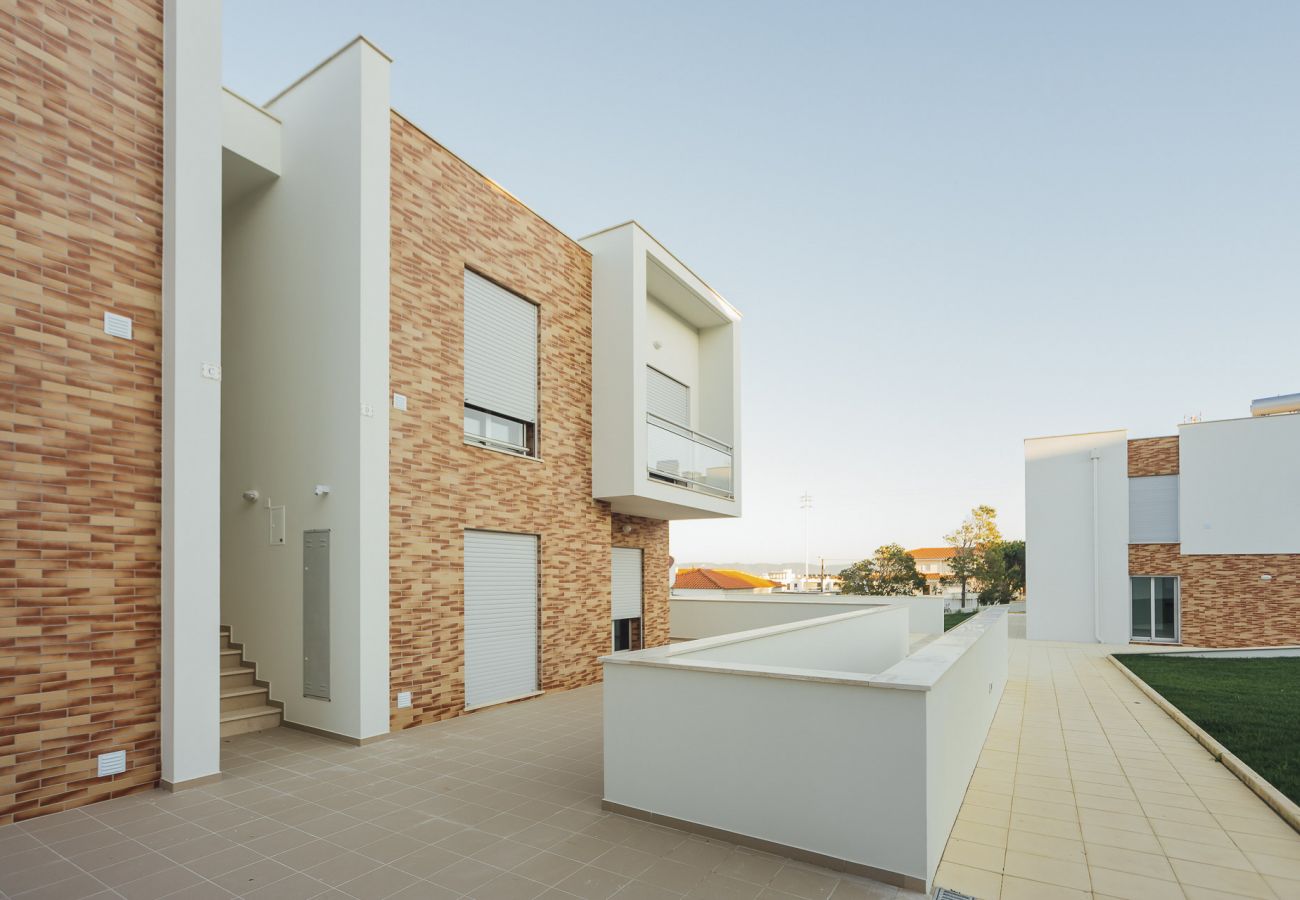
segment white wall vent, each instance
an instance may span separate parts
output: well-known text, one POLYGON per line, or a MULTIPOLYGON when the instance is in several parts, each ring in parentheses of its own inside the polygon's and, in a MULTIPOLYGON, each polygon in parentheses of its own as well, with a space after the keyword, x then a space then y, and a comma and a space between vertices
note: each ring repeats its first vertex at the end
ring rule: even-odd
POLYGON ((108 312, 104 312, 104 330, 107 335, 131 340, 133 333, 133 323, 131 318, 108 312))
POLYGON ((115 751, 99 755, 97 771, 98 777, 104 777, 122 773, 126 770, 125 751, 115 751))
POLYGON ((410 708, 412 704, 411 699, 411 692, 399 692, 397 696, 397 708, 410 708))

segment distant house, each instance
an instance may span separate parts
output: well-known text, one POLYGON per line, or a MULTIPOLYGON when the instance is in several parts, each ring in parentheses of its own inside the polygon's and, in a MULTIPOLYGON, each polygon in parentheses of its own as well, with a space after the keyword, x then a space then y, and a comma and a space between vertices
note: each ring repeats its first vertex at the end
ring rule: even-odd
POLYGON ((785 592, 820 593, 838 593, 841 589, 842 579, 838 576, 830 574, 818 574, 798 575, 791 567, 782 570, 770 571, 766 573, 766 578, 778 584, 778 590, 785 592))
POLYGON ((679 570, 673 584, 672 592, 678 596, 695 597, 719 597, 769 594, 783 585, 774 581, 740 571, 727 569, 688 568, 679 570))
POLYGON ((907 551, 916 562, 918 572, 924 577, 926 583, 925 594, 940 595, 944 593, 943 579, 952 576, 952 571, 950 562, 957 553, 954 547, 925 547, 907 551))

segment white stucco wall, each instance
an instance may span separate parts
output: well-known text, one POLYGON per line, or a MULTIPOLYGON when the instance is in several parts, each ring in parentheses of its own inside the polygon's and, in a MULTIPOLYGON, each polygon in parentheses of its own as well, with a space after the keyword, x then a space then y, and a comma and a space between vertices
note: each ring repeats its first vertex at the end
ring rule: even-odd
POLYGON ((690 640, 737 632, 874 607, 877 603, 842 601, 817 601, 793 598, 782 598, 778 595, 735 597, 711 596, 705 591, 684 592, 675 590, 669 601, 671 638, 679 640, 690 640))
MULTIPOLYGON (((748 661, 700 663, 690 644, 612 656, 604 659, 604 797, 611 803, 839 858, 922 882, 928 890, 1004 686, 1007 672, 1006 612, 989 610, 878 675, 841 675, 784 669, 774 663, 772 634, 739 648, 748 661)), ((901 624, 877 612, 839 620, 842 627, 866 622, 893 629, 901 624)), ((804 633, 821 629, 793 626, 804 633)))
POLYGON ((1294 414, 1186 424, 1179 428, 1179 526, 1182 554, 1267 554, 1300 553, 1300 423, 1300 415, 1294 414))
POLYGON ((1099 450, 1097 536, 1100 607, 1100 637, 1104 643, 1128 643, 1129 637, 1127 431, 1111 431, 1025 440, 1026 552, 1027 635, 1030 639, 1095 642, 1094 586, 1093 468, 1089 453, 1099 450))
POLYGON ((700 340, 698 331, 666 308, 651 295, 646 303, 646 333, 644 339, 647 365, 689 387, 690 423, 694 429, 699 422, 700 364, 700 340))
POLYGON ((220 768, 219 703, 218 699, 220 546, 216 539, 220 516, 219 486, 222 382, 202 375, 204 364, 218 366, 222 363, 221 176, 220 3, 215 0, 167 1, 164 8, 163 151, 164 176, 162 305, 163 317, 161 611, 161 778, 172 785, 216 775, 220 768))
POLYGON ((285 719, 359 739, 388 731, 388 304, 389 114, 387 58, 363 41, 356 41, 276 100, 270 108, 282 122, 282 176, 226 211, 224 258, 225 424, 222 435, 222 615, 277 699, 286 703, 285 719), (302 531, 331 529, 331 700, 302 697, 302 531), (286 543, 278 547, 268 543, 268 503, 286 506, 286 543), (255 505, 240 497, 244 489, 257 489, 262 496, 255 505), (330 485, 330 494, 315 496, 316 484, 330 485))
POLYGON ((723 517, 740 515, 738 314, 635 223, 628 223, 581 239, 580 244, 592 254, 593 280, 593 486, 593 496, 610 502, 614 512, 668 519, 723 517), (733 445, 733 500, 652 480, 647 475, 646 432, 646 370, 664 351, 652 347, 647 279, 647 254, 653 255, 657 265, 697 293, 722 325, 699 331, 696 384, 692 384, 692 414, 699 417, 696 430, 733 445))
POLYGON ((868 615, 842 615, 850 610, 841 610, 830 618, 815 618, 767 633, 762 629, 730 634, 731 642, 713 642, 701 649, 694 649, 692 644, 680 644, 674 655, 682 660, 735 663, 750 663, 760 660, 763 664, 784 667, 870 674, 883 672, 906 656, 909 646, 908 615, 905 609, 897 607, 873 607, 868 615))

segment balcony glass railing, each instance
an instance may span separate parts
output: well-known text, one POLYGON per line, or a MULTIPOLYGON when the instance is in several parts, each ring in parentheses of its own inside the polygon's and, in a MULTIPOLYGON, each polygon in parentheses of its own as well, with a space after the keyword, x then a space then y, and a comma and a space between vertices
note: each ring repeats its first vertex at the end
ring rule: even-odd
POLYGON ((733 462, 732 447, 651 414, 647 414, 647 464, 650 478, 726 498, 734 497, 732 466, 733 462))

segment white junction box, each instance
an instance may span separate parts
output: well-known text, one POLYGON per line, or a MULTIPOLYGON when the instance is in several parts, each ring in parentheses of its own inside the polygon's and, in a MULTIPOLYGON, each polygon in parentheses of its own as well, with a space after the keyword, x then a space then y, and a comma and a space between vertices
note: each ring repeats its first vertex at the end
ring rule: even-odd
POLYGON ((399 393, 393 393, 393 407, 398 410, 403 411, 407 410, 407 396, 399 393))
POLYGON ((411 708, 411 692, 399 692, 397 696, 397 708, 411 708))
POLYGON ((97 772, 98 778, 122 773, 126 770, 125 751, 115 751, 99 755, 97 772))

